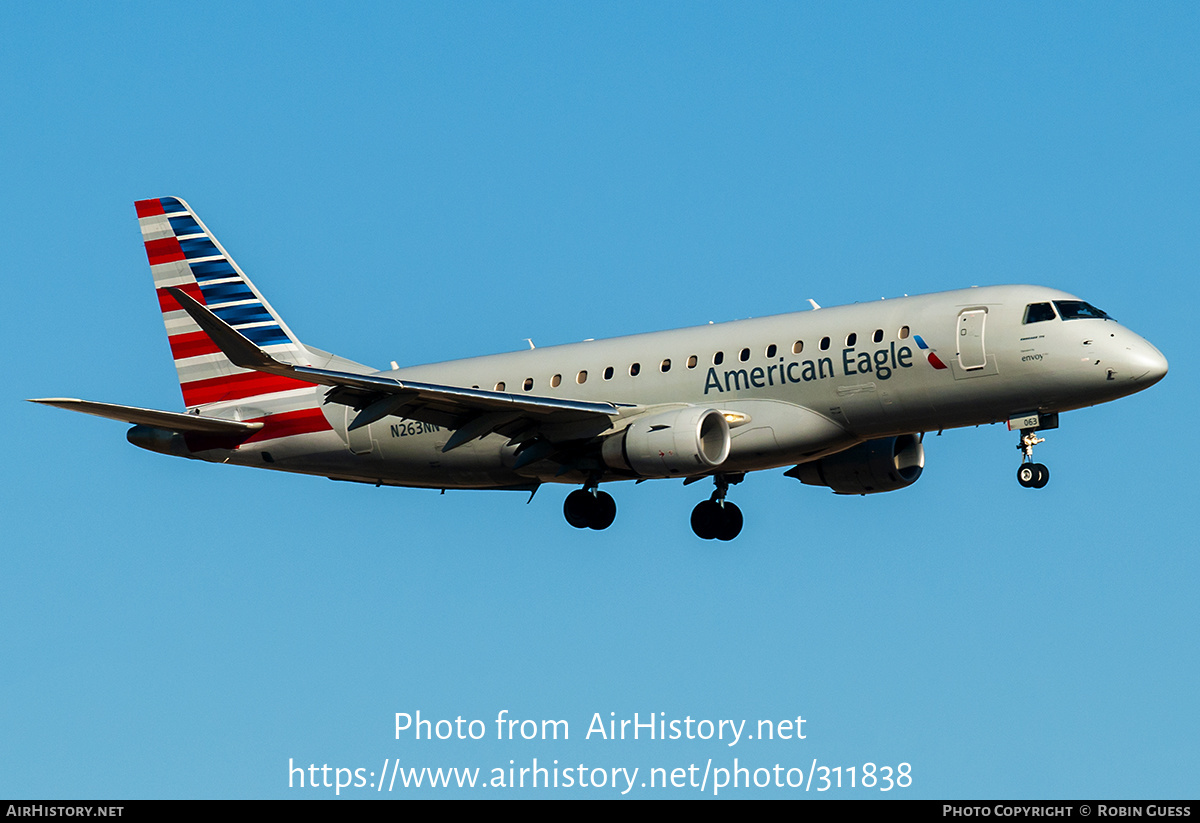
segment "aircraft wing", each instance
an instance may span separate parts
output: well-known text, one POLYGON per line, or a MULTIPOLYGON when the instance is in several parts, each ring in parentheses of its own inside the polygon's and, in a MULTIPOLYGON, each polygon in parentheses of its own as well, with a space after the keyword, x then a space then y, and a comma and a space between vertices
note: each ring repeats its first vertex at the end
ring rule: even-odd
POLYGON ((549 428, 575 432, 575 436, 591 436, 607 429, 615 418, 637 411, 640 407, 633 405, 559 399, 409 381, 377 375, 351 373, 285 363, 275 359, 182 290, 171 286, 167 290, 233 364, 239 367, 332 387, 325 400, 355 407, 360 413, 349 426, 353 430, 392 414, 457 430, 445 447, 446 451, 495 431, 517 439, 549 428))
POLYGON ((29 400, 33 402, 129 423, 146 425, 173 432, 236 435, 248 435, 264 427, 262 422, 244 422, 197 415, 140 408, 136 407, 69 398, 44 398, 29 400))

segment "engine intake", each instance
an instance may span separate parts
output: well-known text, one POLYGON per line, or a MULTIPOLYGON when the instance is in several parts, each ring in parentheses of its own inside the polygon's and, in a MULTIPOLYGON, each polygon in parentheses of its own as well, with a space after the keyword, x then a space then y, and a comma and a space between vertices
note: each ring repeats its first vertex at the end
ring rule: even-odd
POLYGON ((730 451, 729 425, 722 413, 713 409, 688 407, 636 420, 623 431, 604 440, 601 447, 602 460, 610 467, 632 471, 643 477, 661 477, 684 476, 706 472, 723 463, 730 451))
POLYGON ((868 494, 895 490, 907 487, 916 481, 923 471, 924 459, 923 447, 917 435, 909 434, 900 436, 867 441, 847 450, 810 463, 801 464, 785 473, 806 484, 830 487, 837 494, 868 494))

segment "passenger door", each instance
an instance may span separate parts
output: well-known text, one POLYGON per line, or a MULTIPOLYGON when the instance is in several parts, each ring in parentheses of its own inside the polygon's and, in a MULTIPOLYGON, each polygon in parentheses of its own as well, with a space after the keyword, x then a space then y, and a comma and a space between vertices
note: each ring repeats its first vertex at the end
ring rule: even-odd
POLYGON ((958 317, 958 354, 959 366, 964 370, 982 369, 987 363, 985 348, 985 323, 987 315, 987 308, 974 308, 962 311, 958 317))

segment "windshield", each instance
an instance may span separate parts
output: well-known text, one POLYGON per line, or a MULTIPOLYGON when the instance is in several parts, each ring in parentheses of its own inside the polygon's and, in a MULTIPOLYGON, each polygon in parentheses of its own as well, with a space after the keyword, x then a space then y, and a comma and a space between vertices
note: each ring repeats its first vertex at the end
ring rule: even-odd
POLYGON ((1023 322, 1027 324, 1055 319, 1055 315, 1054 310, 1049 302, 1044 302, 1027 305, 1023 322))
POLYGON ((1083 319, 1101 319, 1108 320, 1112 318, 1101 310, 1083 301, 1053 301, 1059 314, 1064 320, 1083 319))

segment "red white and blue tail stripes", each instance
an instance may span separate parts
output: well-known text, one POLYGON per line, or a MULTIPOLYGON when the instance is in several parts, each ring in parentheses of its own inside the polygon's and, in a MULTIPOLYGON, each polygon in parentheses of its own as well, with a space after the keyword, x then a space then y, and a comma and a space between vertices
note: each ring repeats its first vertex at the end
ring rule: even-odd
POLYGON ((253 342, 277 358, 305 366, 310 363, 305 349, 186 203, 174 196, 137 201, 135 205, 186 407, 189 409, 283 392, 312 389, 312 384, 234 367, 165 290, 169 286, 179 287, 203 304, 253 342))

